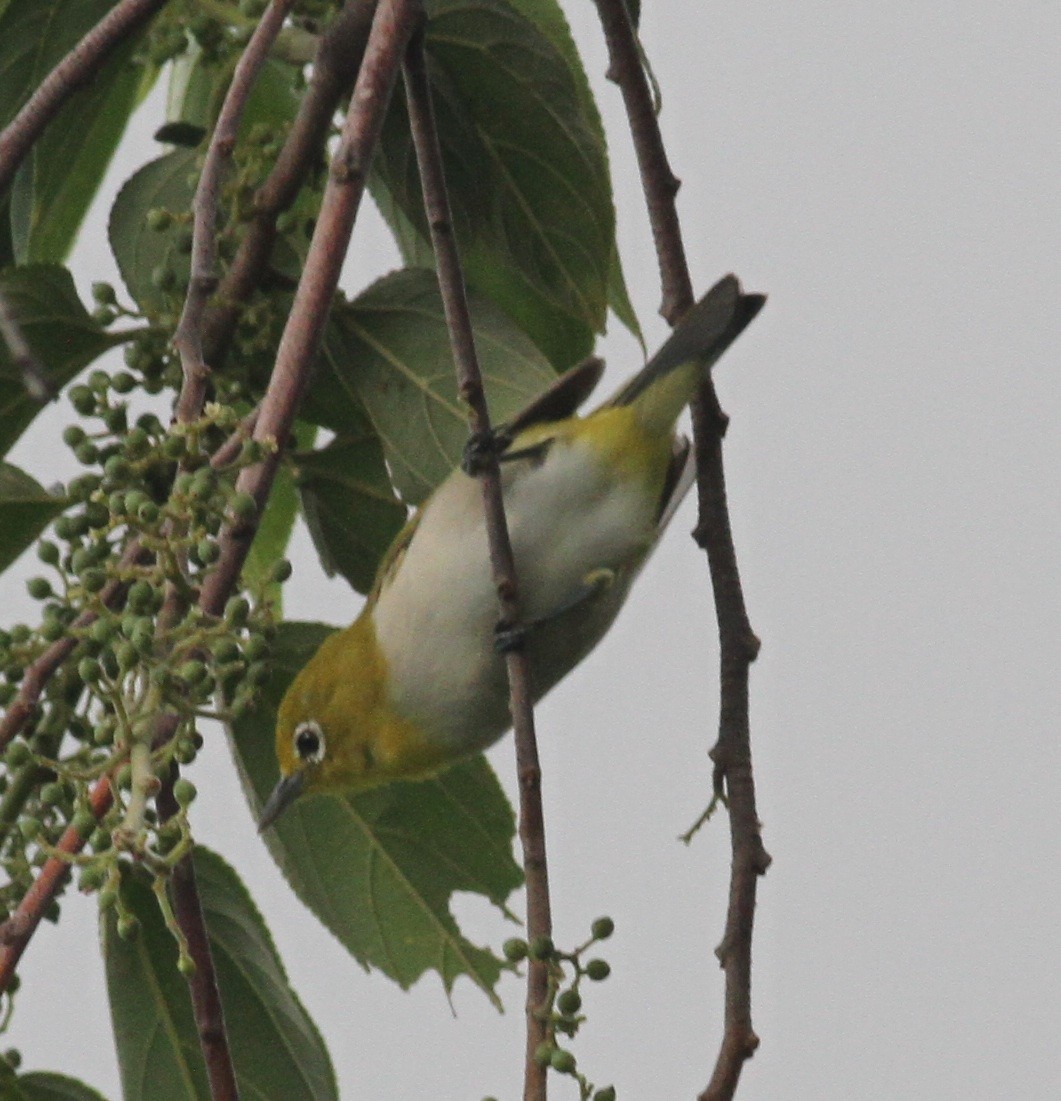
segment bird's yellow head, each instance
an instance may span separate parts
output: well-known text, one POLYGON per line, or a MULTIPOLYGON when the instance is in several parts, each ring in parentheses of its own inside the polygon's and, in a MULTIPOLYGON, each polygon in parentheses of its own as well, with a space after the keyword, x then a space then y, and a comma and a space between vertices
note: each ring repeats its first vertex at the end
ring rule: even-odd
POLYGON ((347 629, 329 636, 291 683, 281 703, 277 716, 275 749, 281 777, 263 809, 258 829, 267 828, 303 793, 360 791, 388 778, 377 757, 381 728, 386 716, 386 670, 376 646, 370 618, 362 617, 347 629))

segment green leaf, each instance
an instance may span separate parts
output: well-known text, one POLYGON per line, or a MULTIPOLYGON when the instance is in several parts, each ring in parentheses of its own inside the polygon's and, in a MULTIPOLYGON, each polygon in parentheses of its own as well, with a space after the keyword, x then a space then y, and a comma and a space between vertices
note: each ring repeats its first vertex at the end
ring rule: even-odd
MULTIPOLYGON (((603 331, 614 233, 614 219, 603 130, 565 21, 554 0, 435 0, 430 4, 426 43, 435 108, 455 226, 469 284, 500 306, 518 323, 557 368, 567 367, 591 351, 594 333, 603 331)), ((428 235, 404 103, 397 94, 387 117, 370 184, 385 216, 389 216, 408 257, 410 227, 426 242, 428 235)))
MULTIPOLYGON (((474 891, 500 907, 522 879, 512 855, 514 815, 492 771, 481 755, 462 761, 431 779, 415 783, 398 782, 352 797, 326 796, 306 797, 291 807, 265 835, 268 847, 298 896, 365 967, 377 967, 405 989, 431 968, 439 973, 447 991, 460 974, 466 974, 496 1002, 493 988, 504 964, 492 954, 467 942, 455 924, 447 903, 455 891, 474 891)), ((237 721, 229 734, 252 809, 257 815, 277 779, 273 734, 276 708, 288 683, 330 631, 322 624, 290 622, 280 625, 273 653, 274 672, 256 712, 237 721)))
POLYGON ((631 302, 625 280, 617 247, 613 250, 613 259, 609 282, 609 307, 619 320, 639 342, 643 355, 647 356, 647 350, 642 330, 637 315, 631 302))
POLYGON ((190 268, 190 257, 177 248, 180 233, 190 227, 189 214, 198 171, 197 163, 198 153, 195 149, 179 148, 143 166, 122 187, 111 210, 108 231, 111 248, 128 291, 139 306, 151 316, 164 310, 167 298, 153 277, 156 270, 169 269, 181 285, 186 282, 190 268), (176 217, 165 229, 156 229, 149 224, 148 213, 157 210, 165 210, 176 217))
MULTIPOLYGON (((384 277, 348 305, 333 308, 316 377, 301 410, 304 416, 343 435, 363 408, 381 440, 396 488, 407 503, 418 503, 457 466, 468 434, 466 413, 459 399, 444 312, 433 271, 408 268, 384 277)), ((474 294, 470 303, 477 348, 492 420, 497 424, 512 416, 556 379, 554 373, 532 342, 502 313, 474 294)))
MULTIPOLYGON (((69 270, 54 265, 32 265, 24 267, 0 269, 0 288, 27 342, 45 373, 56 389, 66 384, 82 369, 109 348, 126 340, 122 334, 106 332, 88 313, 80 302, 69 270)), ((5 342, 0 341, 0 456, 4 455, 33 419, 42 406, 26 392, 21 374, 11 359, 5 342)))
POLYGON ((62 1075, 45 1072, 33 1072, 19 1076, 17 1085, 21 1095, 20 1101, 104 1101, 103 1096, 80 1081, 62 1075))
POLYGON ((5 462, 0 462, 0 573, 4 570, 27 549, 52 519, 62 511, 66 504, 65 498, 53 496, 34 479, 19 468, 5 462))
MULTIPOLYGON (((242 571, 245 584, 264 587, 278 614, 282 606, 282 586, 271 580, 272 569, 284 555, 290 539, 298 512, 299 500, 290 463, 282 462, 279 468, 267 503, 242 571)), ((318 428, 297 420, 293 430, 293 441, 296 448, 312 448, 318 428)))
POLYGON ((382 445, 365 418, 360 425, 336 437, 324 448, 295 455, 295 477, 303 513, 324 568, 329 575, 341 573, 358 592, 365 593, 371 588, 379 562, 406 520, 406 510, 394 494, 383 458, 382 445))
MULTIPOLYGON (((16 256, 20 262, 61 261, 67 254, 116 148, 141 91, 141 68, 132 61, 141 36, 135 34, 121 44, 90 83, 76 90, 41 136, 24 162, 14 182, 10 215, 16 256)), ((110 0, 13 0, 0 19, 0 85, 9 90, 0 103, 0 122, 6 123, 50 70, 112 6, 110 0)))
MULTIPOLYGON (((215 854, 199 847, 194 856, 196 877, 218 982, 232 1058, 241 1095, 267 1101, 286 1101, 291 1098, 338 1099, 338 1093, 330 1060, 317 1029, 290 988, 281 963, 264 922, 234 870, 215 854)), ((139 936, 128 942, 118 936, 113 908, 102 921, 102 937, 112 1018, 117 1046, 124 1101, 199 1101, 210 1094, 186 983, 177 970, 177 946, 166 928, 153 892, 144 877, 128 876, 122 886, 123 901, 140 922, 139 936)))

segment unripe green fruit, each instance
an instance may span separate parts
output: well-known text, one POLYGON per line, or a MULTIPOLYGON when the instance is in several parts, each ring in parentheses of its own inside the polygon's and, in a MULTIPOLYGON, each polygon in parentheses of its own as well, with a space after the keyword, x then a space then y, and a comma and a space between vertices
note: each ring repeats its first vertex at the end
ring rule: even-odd
POLYGON ((13 741, 8 747, 5 754, 5 762, 10 769, 14 770, 22 767, 32 759, 33 755, 28 745, 23 741, 13 741))
POLYGON ((117 902, 118 894, 117 889, 109 885, 101 888, 98 895, 98 906, 101 911, 105 911, 111 908, 117 902))
POLYGON ((79 462, 86 466, 94 464, 100 456, 97 447, 90 441, 86 440, 78 444, 74 449, 75 456, 79 462))
POLYGON ((96 396, 89 387, 82 385, 71 387, 69 394, 70 400, 76 411, 84 416, 92 415, 96 406, 96 396))
POLYGON ((230 504, 230 510, 235 519, 242 522, 248 522, 254 519, 257 512, 257 505, 252 495, 240 491, 232 497, 230 504))
POLYGON ((173 789, 174 798, 179 806, 184 809, 191 805, 197 795, 197 791, 195 787, 191 782, 184 778, 179 778, 175 783, 173 789))
POLYGON ((242 597, 233 597, 227 603, 224 612, 224 619, 233 627, 241 627, 245 625, 249 616, 250 607, 248 601, 242 597))
POLYGON ((27 816, 19 820, 18 826, 21 834, 26 841, 32 841, 42 832, 43 826, 41 821, 37 818, 31 816, 27 816))
POLYGON ((116 295, 113 286, 108 283, 100 281, 92 283, 91 290, 92 296, 96 302, 102 305, 114 305, 116 302, 116 295))
POLYGON ((59 803, 65 798, 66 793, 62 783, 53 781, 43 785, 40 790, 40 800, 42 804, 49 806, 53 806, 59 803))
POLYGON ((545 1040, 537 1046, 533 1055, 534 1062, 541 1068, 550 1064, 554 1051, 557 1050, 553 1044, 545 1040))
POLYGON ((90 810, 84 808, 76 812, 71 822, 71 826, 81 837, 86 839, 90 836, 96 825, 96 821, 95 817, 90 810))
POLYGON ((123 457, 119 455, 112 455, 104 465, 104 472, 107 477, 115 482, 122 482, 128 479, 131 474, 131 468, 127 460, 123 457))
POLYGON ((91 864, 82 869, 78 881, 78 887, 83 892, 89 892, 94 891, 102 887, 107 878, 107 872, 96 864, 91 864))
POLYGON ((588 962, 585 968, 586 975, 593 981, 602 981, 610 975, 611 969, 609 964, 604 959, 595 959, 588 962))
POLYGON ((568 989, 560 993, 557 999, 557 1007, 562 1014, 569 1016, 576 1014, 582 1006, 582 999, 576 990, 572 989, 568 989))
POLYGON ((616 1097, 616 1091, 614 1086, 607 1086, 595 1091, 593 1095, 593 1101, 615 1101, 616 1097))
POLYGON ((609 917, 604 916, 597 919, 592 923, 591 929, 592 935, 595 940, 604 940, 610 937, 614 931, 614 921, 609 917))
POLYGON ((564 1049, 556 1048, 552 1053, 550 1060, 550 1064, 555 1071, 562 1074, 573 1074, 576 1067, 576 1060, 573 1053, 564 1049))
POLYGON ((50 583, 46 578, 40 577, 32 577, 27 582, 27 590, 32 598, 38 600, 43 600, 48 598, 54 594, 50 583))
POLYGON ((528 953, 528 947, 527 942, 519 938, 510 938, 503 943, 503 953, 506 959, 513 963, 518 962, 525 958, 528 953))
POLYGON ((268 643, 264 636, 259 634, 254 634, 249 636, 244 646, 244 655, 248 661, 255 661, 264 657, 268 650, 268 643))
POLYGON ((112 377, 111 384, 112 388, 118 393, 124 394, 128 393, 134 389, 136 385, 136 379, 129 372, 119 371, 112 377))
POLYGON ((99 592, 105 587, 107 580, 107 575, 104 570, 96 568, 92 568, 84 571, 81 576, 81 583, 86 592, 93 593, 99 592))
POLYGON ((132 612, 142 613, 146 612, 152 607, 154 600, 154 591, 150 583, 145 580, 138 580, 131 585, 127 597, 127 606, 132 612))
POLYGON ((86 657, 81 660, 78 665, 78 676, 87 684, 93 684, 98 680, 102 672, 100 662, 94 658, 86 657))
POLYGON ((38 544, 37 553, 39 559, 46 564, 50 565, 54 565, 58 563, 60 557, 60 553, 57 545, 49 541, 42 541, 38 544))
POLYGON ((551 938, 547 936, 540 936, 533 939, 529 945, 529 954, 533 960, 545 960, 551 958, 555 951, 555 946, 551 938))
POLYGON ((63 440, 70 448, 75 448, 86 440, 86 434, 82 427, 75 424, 73 424, 66 427, 61 435, 63 440))
POLYGON ((277 583, 284 583, 291 577, 293 570, 292 564, 287 559, 282 559, 274 565, 272 572, 272 580, 277 583))
POLYGON ((195 660, 189 660, 181 664, 178 674, 179 678, 190 685, 196 685, 202 682, 207 676, 207 668, 203 662, 195 660))
POLYGON ((208 539, 203 539, 197 545, 196 552, 201 563, 205 566, 210 565, 217 561, 220 554, 220 549, 218 545, 215 541, 208 539))
POLYGON ((181 954, 178 960, 178 971, 188 979, 195 975, 197 968, 193 959, 188 954, 181 954))

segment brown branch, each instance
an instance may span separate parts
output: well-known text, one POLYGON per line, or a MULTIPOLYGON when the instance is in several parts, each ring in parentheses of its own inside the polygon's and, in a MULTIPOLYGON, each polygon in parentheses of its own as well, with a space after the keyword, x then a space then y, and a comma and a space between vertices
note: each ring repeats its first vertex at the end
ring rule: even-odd
MULTIPOLYGON (((48 859, 14 913, 0 927, 0 992, 7 989, 21 956, 44 914, 69 875, 71 866, 67 860, 54 856, 48 859)), ((90 794, 90 809, 97 820, 107 813, 113 803, 113 795, 109 779, 105 777, 96 783, 90 794)), ((57 845, 58 850, 68 856, 77 855, 87 841, 71 826, 64 831, 57 845)))
POLYGON ((272 170, 254 198, 254 217, 218 290, 204 323, 204 358, 216 366, 224 356, 241 308, 262 280, 276 237, 277 216, 292 205, 314 161, 322 152, 339 100, 353 85, 363 56, 377 0, 348 0, 321 37, 307 90, 272 170))
POLYGON ((6 191, 23 160, 46 127, 76 90, 96 76, 115 48, 162 8, 167 0, 120 0, 78 43, 51 71, 0 135, 0 194, 6 191))
POLYGON ((7 346, 12 363, 21 376, 24 388, 34 400, 41 402, 53 399, 57 396, 58 391, 42 364, 38 360, 27 342, 5 293, 0 288, 0 337, 7 346))
MULTIPOLYGON (((186 942, 188 953, 196 966, 188 979, 196 1027, 210 1085, 211 1101, 238 1101, 239 1094, 230 1052, 222 1007, 207 929, 198 892, 193 860, 190 853, 181 859, 171 873, 169 883, 175 918, 186 942)), ((156 805, 163 821, 167 821, 179 811, 172 787, 178 776, 178 768, 174 762, 156 798, 156 805)), ((165 736, 165 731, 156 731, 156 738, 165 736)))
MULTIPOLYGON (((694 537, 708 555, 720 640, 720 710, 718 738, 711 752, 716 793, 725 788, 729 810, 732 856, 730 889, 725 932, 716 953, 725 972, 724 1033, 714 1071, 699 1101, 726 1101, 734 1096, 744 1062, 755 1052, 759 1042, 751 1022, 751 950, 757 882, 769 865, 756 810, 748 715, 748 670, 760 647, 747 617, 729 519, 722 458, 722 440, 727 423, 710 378, 706 379, 692 407, 698 482, 699 518, 694 537)), ((636 38, 624 0, 596 0, 609 52, 609 77, 619 85, 627 111, 657 251, 663 292, 660 313, 673 325, 693 303, 693 293, 674 199, 679 185, 667 160, 636 38)))
MULTIPOLYGON (((469 424, 474 438, 490 439, 491 424, 476 352, 463 275, 454 234, 425 61, 422 30, 414 36, 406 56, 404 73, 410 122, 460 394, 469 407, 469 424)), ((534 726, 529 663, 522 648, 509 651, 506 656, 520 793, 520 831, 527 889, 528 935, 532 939, 551 934, 551 913, 541 792, 541 774, 534 726)), ((519 624, 519 590, 495 453, 488 451, 479 469, 492 571, 498 598, 501 625, 512 628, 519 624)), ((524 1090, 524 1101, 539 1101, 547 1096, 546 1068, 535 1061, 534 1052, 548 1035, 541 1011, 548 998, 548 962, 538 959, 528 963, 527 1020, 524 1090)))
MULTIPOLYGON (((254 439, 274 446, 266 460, 241 472, 237 488, 254 496, 261 513, 279 463, 280 451, 289 436, 330 309, 367 176, 405 47, 415 25, 416 7, 412 0, 385 0, 378 6, 335 156, 300 282, 279 345, 276 363, 262 401, 254 439)), ((199 605, 207 613, 218 615, 235 584, 254 535, 256 522, 227 524, 219 540, 221 551, 217 566, 202 588, 199 605)))
POLYGON ((271 0, 239 59, 225 96, 207 151, 193 201, 193 231, 189 284, 181 317, 172 341, 181 356, 183 383, 176 410, 177 421, 185 422, 195 419, 203 409, 210 370, 204 360, 202 327, 207 301, 218 285, 217 263, 216 220, 223 170, 232 154, 246 102, 294 0, 271 0))

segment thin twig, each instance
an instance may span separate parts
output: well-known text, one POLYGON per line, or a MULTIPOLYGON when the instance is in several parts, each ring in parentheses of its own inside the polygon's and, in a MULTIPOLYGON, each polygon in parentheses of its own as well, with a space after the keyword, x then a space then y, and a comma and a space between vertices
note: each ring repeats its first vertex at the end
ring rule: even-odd
POLYGON ((31 397, 39 403, 54 399, 59 391, 48 375, 44 367, 37 359, 24 336, 4 291, 0 287, 0 337, 7 346, 12 363, 21 376, 24 387, 31 397))
POLYGON ((271 171, 254 197, 254 216, 205 316, 203 344, 205 360, 216 366, 223 358, 242 307, 263 278, 277 233, 276 225, 279 214, 291 206, 317 158, 321 155, 340 99, 353 85, 363 56, 377 0, 347 0, 320 39, 308 87, 271 171))
MULTIPOLYGON (((276 363, 260 408, 254 439, 273 446, 264 461, 241 472, 237 488, 254 496, 261 515, 315 357, 333 299, 369 169, 408 38, 415 24, 416 7, 412 0, 384 0, 377 9, 312 238, 303 271, 279 345, 276 363)), ((235 583, 256 530, 256 522, 228 524, 221 533, 219 562, 203 587, 198 605, 209 614, 219 615, 235 583)))
POLYGON ((43 80, 18 113, 0 135, 0 194, 6 191, 24 158, 49 123, 76 90, 95 76, 118 46, 163 7, 167 0, 120 0, 78 43, 43 80))
MULTIPOLYGON (((453 227, 424 56, 422 28, 413 38, 406 56, 404 73, 411 130, 418 163, 439 282, 461 396, 469 408, 469 425, 474 437, 489 439, 491 425, 467 302, 466 289, 453 227)), ((541 775, 534 725, 529 665, 526 652, 517 648, 506 655, 520 794, 520 831, 527 889, 528 935, 532 940, 552 933, 541 788, 541 775)), ((519 624, 519 593, 513 553, 504 508, 497 457, 489 450, 482 464, 480 476, 491 565, 499 603, 500 622, 509 628, 519 624)), ((542 960, 529 961, 526 1010, 527 1028, 524 1088, 524 1101, 539 1101, 547 1096, 547 1069, 536 1062, 533 1053, 546 1038, 546 1023, 541 1013, 548 996, 548 963, 542 960)))
MULTIPOLYGON (((726 1101, 734 1096, 743 1065, 760 1043, 751 1025, 751 949, 757 881, 769 864, 756 811, 748 716, 748 669, 760 646, 747 617, 729 519, 722 458, 722 439, 728 422, 708 377, 692 407, 698 480, 699 520, 693 536, 708 555, 720 640, 720 710, 718 740, 711 751, 716 794, 725 789, 729 811, 732 855, 730 890, 725 932, 716 953, 725 972, 724 1033, 714 1071, 699 1101, 726 1101)), ((596 0, 609 52, 609 77, 619 85, 628 114, 658 257, 663 293, 660 312, 673 325, 694 301, 675 203, 679 183, 669 167, 636 39, 624 0, 596 0)))
POLYGON ((210 370, 203 357, 203 320, 207 302, 218 283, 217 264, 216 220, 223 170, 232 154, 246 102, 294 0, 271 0, 239 59, 222 105, 207 151, 193 201, 193 230, 189 285, 181 317, 172 341, 180 355, 184 379, 176 410, 177 421, 190 421, 198 416, 204 404, 210 370))

